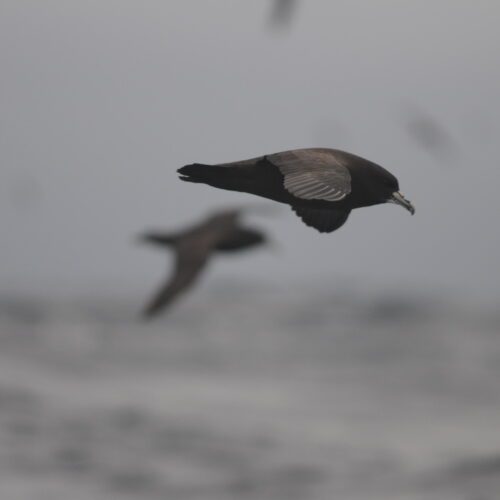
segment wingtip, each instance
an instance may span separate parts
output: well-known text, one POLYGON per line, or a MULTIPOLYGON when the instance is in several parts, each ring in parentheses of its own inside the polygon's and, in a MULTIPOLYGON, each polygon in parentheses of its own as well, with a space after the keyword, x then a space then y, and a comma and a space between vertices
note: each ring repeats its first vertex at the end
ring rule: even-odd
POLYGON ((149 306, 140 311, 139 316, 140 320, 143 322, 150 322, 156 318, 159 314, 160 310, 156 308, 151 308, 153 307, 149 306))

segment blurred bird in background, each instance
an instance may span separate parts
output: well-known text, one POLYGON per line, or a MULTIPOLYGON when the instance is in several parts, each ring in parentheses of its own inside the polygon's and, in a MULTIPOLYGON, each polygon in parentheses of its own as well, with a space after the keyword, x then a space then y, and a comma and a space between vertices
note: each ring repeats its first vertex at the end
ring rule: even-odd
POLYGON ((273 28, 289 26, 293 17, 297 4, 297 0, 273 0, 272 13, 271 11, 270 23, 273 28))
POLYGON ((444 126, 437 120, 428 114, 421 111, 412 111, 407 121, 406 126, 408 133, 418 147, 423 149, 432 156, 439 162, 450 162, 457 157, 457 146, 444 126))
POLYGON ((385 203, 394 203, 402 206, 413 215, 416 209, 399 191, 399 186, 397 178, 382 167, 368 160, 340 150, 321 148, 313 148, 287 151, 236 162, 215 165, 193 164, 182 167, 178 170, 181 180, 197 183, 203 183, 223 189, 250 193, 290 205, 303 222, 323 233, 329 233, 341 227, 346 221, 352 209, 385 203))
POLYGON ((142 241, 164 248, 170 247, 175 253, 175 268, 172 276, 154 295, 143 311, 143 317, 148 318, 153 317, 169 306, 176 297, 192 286, 214 253, 221 252, 227 253, 236 252, 261 245, 266 242, 266 237, 261 231, 240 225, 240 219, 243 209, 234 209, 214 213, 200 223, 183 231, 175 233, 147 232, 139 236, 142 241))

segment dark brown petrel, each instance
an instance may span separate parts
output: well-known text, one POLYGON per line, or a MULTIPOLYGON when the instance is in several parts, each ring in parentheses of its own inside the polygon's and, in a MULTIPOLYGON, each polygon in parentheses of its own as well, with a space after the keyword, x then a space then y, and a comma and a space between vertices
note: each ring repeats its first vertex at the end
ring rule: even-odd
POLYGON ((144 317, 152 317, 164 309, 180 294, 188 289, 195 281, 214 252, 234 252, 263 244, 265 240, 264 234, 257 230, 240 226, 238 221, 242 210, 229 210, 216 213, 197 225, 181 232, 169 234, 150 232, 141 235, 141 240, 162 247, 171 247, 175 253, 176 261, 173 275, 155 294, 143 312, 144 317))
POLYGON ((181 180, 198 183, 204 183, 218 188, 249 193, 291 205, 292 208, 305 224, 327 233, 336 230, 346 222, 351 210, 362 207, 385 203, 395 203, 401 205, 413 214, 415 210, 413 206, 399 191, 398 181, 395 176, 377 164, 352 154, 338 150, 322 148, 313 148, 287 151, 237 162, 214 165, 194 164, 182 167, 178 170, 181 180))

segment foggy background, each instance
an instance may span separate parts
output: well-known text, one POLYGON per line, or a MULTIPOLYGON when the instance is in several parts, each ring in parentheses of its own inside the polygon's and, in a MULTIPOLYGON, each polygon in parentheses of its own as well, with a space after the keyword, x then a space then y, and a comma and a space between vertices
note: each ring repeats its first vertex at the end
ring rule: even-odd
POLYGON ((416 499, 493 500, 500 490, 500 359, 498 187, 500 183, 497 144, 500 127, 499 3, 491 1, 295 1, 279 20, 271 0, 149 1, 106 0, 68 1, 1 0, 0 13, 0 493, 7 498, 45 499, 66 498, 280 499, 416 499), (417 206, 415 217, 391 204, 354 211, 344 228, 325 236, 304 225, 289 208, 248 195, 179 182, 175 169, 188 163, 222 163, 289 149, 318 146, 342 149, 379 163, 398 177, 402 193, 417 206), (148 228, 176 229, 199 220, 212 209, 257 202, 278 208, 272 215, 249 215, 249 222, 268 231, 276 245, 229 259, 216 259, 193 292, 163 318, 144 326, 135 316, 168 269, 166 255, 137 244, 136 234, 148 228))
POLYGON ((213 269, 214 278, 232 277, 284 284, 320 279, 334 286, 340 277, 371 282, 382 288, 404 287, 462 293, 469 297, 496 298, 500 290, 496 263, 500 241, 497 220, 497 187, 500 180, 495 139, 499 131, 500 100, 497 17, 500 10, 496 2, 436 1, 431 7, 422 2, 400 1, 346 2, 336 1, 299 2, 289 27, 273 31, 267 22, 272 9, 269 1, 123 2, 2 1, 0 21, 1 92, 0 179, 0 224, 2 235, 1 290, 69 295, 121 292, 140 297, 156 274, 162 259, 132 245, 131 237, 146 226, 181 226, 212 206, 258 201, 255 197, 180 183, 174 170, 187 163, 231 161, 292 148, 322 146, 344 149, 382 164, 399 178, 402 192, 417 206, 416 217, 388 205, 354 212, 343 230, 326 238, 300 223, 286 206, 274 217, 261 221, 282 245, 285 253, 278 258, 264 251, 245 262, 213 269), (453 144, 452 155, 437 155, 412 136, 412 123, 421 116, 436 122, 453 144))

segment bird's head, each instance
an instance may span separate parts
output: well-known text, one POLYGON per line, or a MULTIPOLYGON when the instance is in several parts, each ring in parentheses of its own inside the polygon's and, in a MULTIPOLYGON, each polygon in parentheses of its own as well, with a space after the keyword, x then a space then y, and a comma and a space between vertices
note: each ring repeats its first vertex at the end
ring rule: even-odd
POLYGON ((361 177, 363 186, 362 187, 365 196, 372 201, 372 204, 393 203, 400 205, 409 211, 413 215, 415 211, 414 205, 402 195, 399 190, 399 184, 397 178, 388 171, 376 164, 371 164, 369 168, 364 169, 363 175, 361 177))

